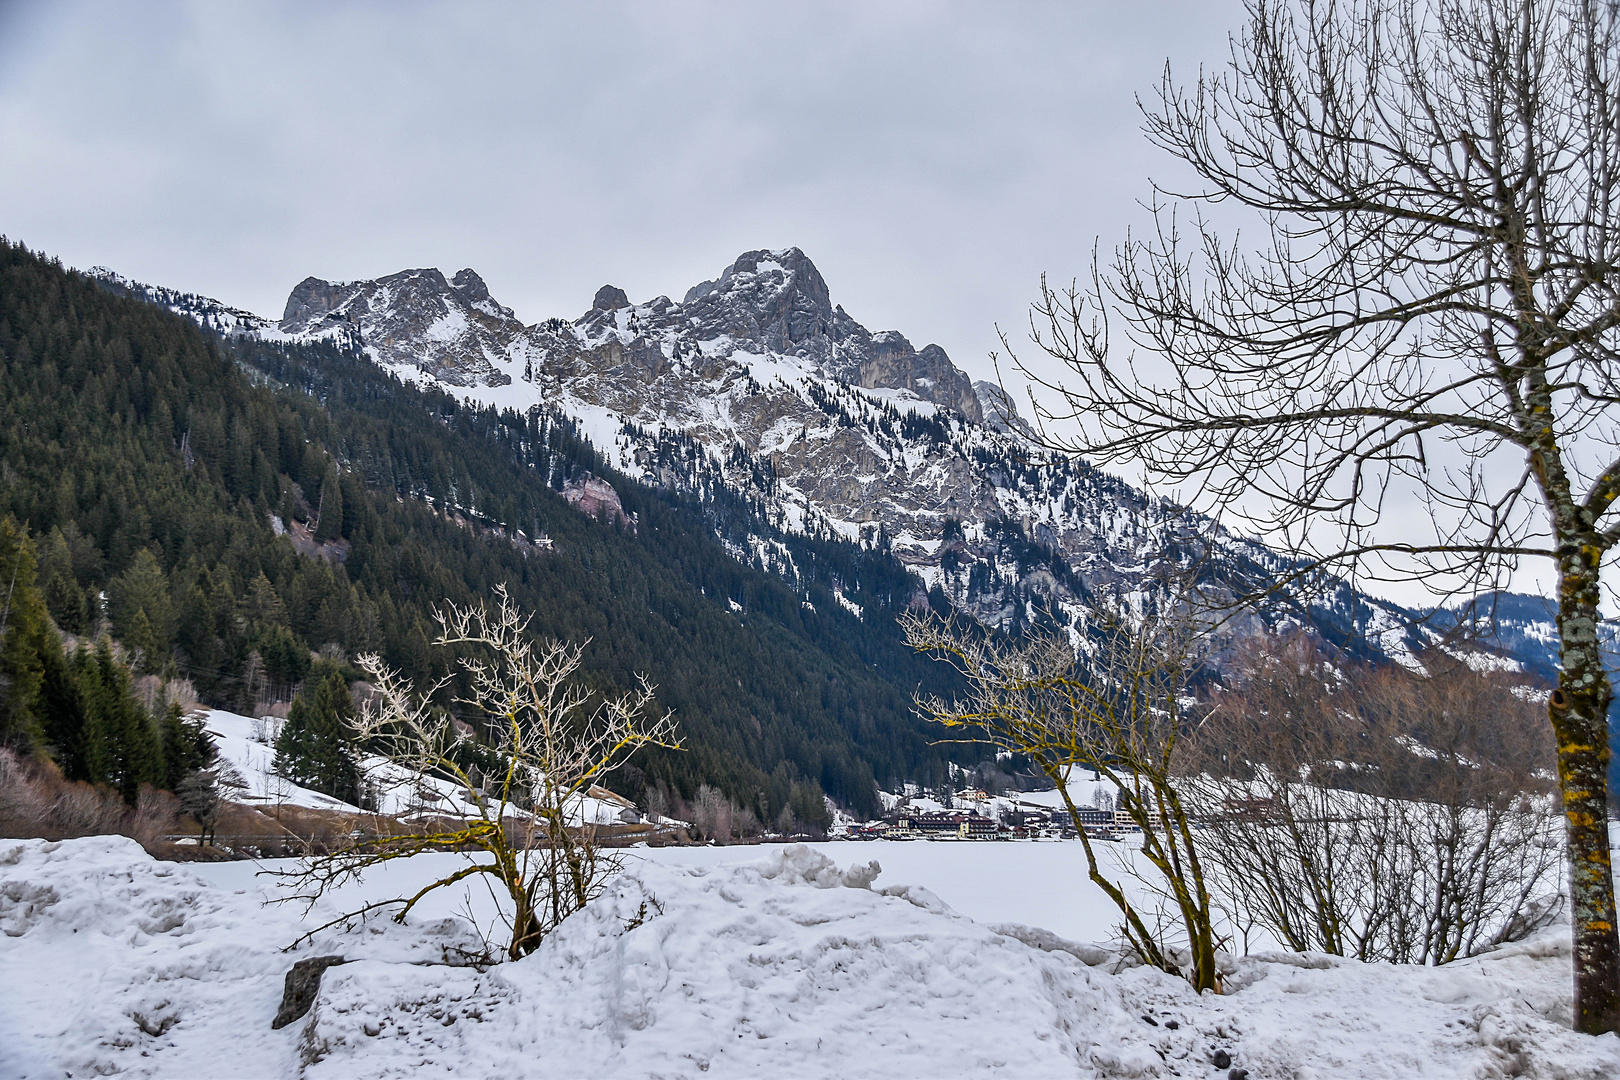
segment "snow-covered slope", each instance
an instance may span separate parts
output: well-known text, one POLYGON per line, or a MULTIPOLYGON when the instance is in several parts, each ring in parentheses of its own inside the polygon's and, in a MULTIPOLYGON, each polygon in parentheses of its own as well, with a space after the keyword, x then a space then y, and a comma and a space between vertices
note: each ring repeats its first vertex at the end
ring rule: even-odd
MULTIPOLYGON (((275 738, 280 721, 273 718, 255 719, 219 710, 209 710, 206 724, 222 759, 236 770, 245 786, 231 797, 249 806, 270 807, 285 805, 355 813, 363 812, 361 808, 296 784, 273 772, 275 738)), ((370 755, 359 762, 363 780, 375 798, 375 812, 407 819, 422 816, 478 817, 479 809, 468 802, 465 791, 449 780, 432 777, 418 777, 385 760, 370 755)), ((571 807, 571 824, 621 824, 630 819, 639 820, 632 803, 609 790, 593 787, 590 794, 575 801, 571 807)))
MULTIPOLYGON (((0 1076, 27 1078, 114 1074, 135 1077, 705 1077, 1225 1077, 1232 1067, 1252 1077, 1443 1078, 1502 1076, 1592 1080, 1620 1075, 1620 1040, 1569 1032, 1567 926, 1521 945, 1438 969, 1368 965, 1326 956, 1268 955, 1231 962, 1225 996, 1197 996, 1181 981, 1149 969, 1117 970, 1107 949, 1065 942, 1042 930, 971 922, 919 887, 874 887, 876 864, 841 869, 816 851, 791 847, 747 865, 638 864, 525 960, 480 971, 443 964, 448 951, 477 945, 467 923, 447 916, 375 921, 358 930, 329 929, 290 954, 279 949, 336 911, 322 902, 303 919, 297 906, 262 907, 262 877, 241 891, 211 885, 198 871, 153 861, 128 839, 0 842, 0 980, 8 988, 0 1014, 0 1076), (269 1030, 291 962, 314 955, 340 955, 350 962, 327 970, 312 1013, 279 1031, 269 1030)), ((444 873, 447 855, 424 857, 419 875, 444 873)), ((381 884, 394 892, 410 884, 402 877, 381 884)))
POLYGON ((85 272, 90 276, 107 288, 194 319, 202 325, 224 335, 253 335, 273 338, 279 336, 275 321, 226 304, 213 298, 131 280, 106 267, 96 266, 85 272))

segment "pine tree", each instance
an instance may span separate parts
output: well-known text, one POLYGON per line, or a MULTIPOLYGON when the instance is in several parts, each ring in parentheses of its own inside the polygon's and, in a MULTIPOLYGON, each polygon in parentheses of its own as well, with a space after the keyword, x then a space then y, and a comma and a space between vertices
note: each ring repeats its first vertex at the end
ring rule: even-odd
POLYGON ((0 522, 0 745, 10 745, 30 754, 43 747, 44 731, 36 708, 43 671, 40 653, 51 636, 46 610, 35 586, 35 550, 25 531, 9 515, 0 522))
POLYGON ((277 773, 299 784, 351 803, 358 802, 359 777, 351 735, 354 712, 347 682, 336 664, 321 660, 314 666, 303 688, 293 701, 288 718, 277 741, 274 768, 277 773))
POLYGON ((315 538, 319 543, 341 539, 343 527, 343 504, 340 481, 335 463, 328 464, 321 489, 315 538))
POLYGON ((109 609, 115 637, 131 649, 141 650, 143 666, 148 670, 160 670, 168 660, 174 633, 174 609, 168 579, 151 550, 143 547, 136 554, 129 568, 109 583, 109 609))

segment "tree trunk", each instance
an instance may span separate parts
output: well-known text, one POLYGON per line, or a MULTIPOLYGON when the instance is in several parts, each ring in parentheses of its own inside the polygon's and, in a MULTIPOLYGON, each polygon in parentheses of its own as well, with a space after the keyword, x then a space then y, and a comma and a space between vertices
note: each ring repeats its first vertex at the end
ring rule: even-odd
POLYGON ((1620 1029, 1620 956, 1607 824, 1608 711, 1611 695, 1609 679, 1603 667, 1598 634, 1599 564, 1602 551, 1594 544, 1565 544, 1560 552, 1560 606, 1558 615, 1562 668, 1558 687, 1550 697, 1549 714, 1557 739, 1559 777, 1565 819, 1572 906, 1575 1029, 1592 1035, 1620 1029))

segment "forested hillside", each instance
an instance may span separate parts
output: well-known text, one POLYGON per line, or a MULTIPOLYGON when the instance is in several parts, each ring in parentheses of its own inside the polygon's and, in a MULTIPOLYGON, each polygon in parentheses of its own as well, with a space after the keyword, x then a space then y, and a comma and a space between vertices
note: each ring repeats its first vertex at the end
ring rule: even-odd
MULTIPOLYGON (((862 813, 874 810, 876 782, 942 776, 944 758, 909 713, 911 690, 942 673, 901 646, 892 615, 920 598, 918 583, 894 560, 836 540, 783 538, 798 577, 793 583, 739 560, 715 534, 748 506, 708 508, 614 475, 561 415, 466 408, 329 346, 223 340, 190 321, 107 289, 19 246, 0 244, 0 510, 27 529, 37 560, 38 594, 58 628, 88 639, 105 631, 132 651, 141 669, 190 678, 205 701, 242 708, 285 694, 307 674, 315 652, 340 661, 370 649, 423 682, 447 671, 449 657, 429 646, 435 604, 478 600, 503 581, 534 618, 536 632, 591 643, 585 656, 593 685, 616 689, 643 671, 657 684, 660 704, 674 709, 691 751, 650 758, 625 774, 631 795, 660 782, 689 797, 705 781, 771 820, 786 806, 813 820, 822 789, 862 813), (581 513, 558 492, 588 472, 612 482, 625 512, 581 513), (860 618, 843 609, 829 585, 864 608, 860 618)), ((7 736, 55 753, 42 725, 15 724, 7 736)), ((16 699, 8 705, 17 716, 49 705, 16 699)))

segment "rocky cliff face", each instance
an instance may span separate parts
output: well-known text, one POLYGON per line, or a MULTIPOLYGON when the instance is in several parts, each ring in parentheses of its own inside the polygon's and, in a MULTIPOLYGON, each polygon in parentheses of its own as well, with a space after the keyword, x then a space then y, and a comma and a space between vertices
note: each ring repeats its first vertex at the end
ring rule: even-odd
POLYGON ((494 303, 483 280, 471 269, 462 270, 449 282, 437 268, 406 270, 374 281, 334 283, 311 277, 299 283, 290 294, 277 330, 292 338, 332 337, 365 349, 379 364, 411 367, 439 381, 458 387, 505 385, 511 379, 495 365, 510 358, 511 351, 524 335, 524 327, 511 310, 494 303))
POLYGON ((953 365, 943 348, 930 343, 919 353, 898 331, 869 332, 831 301, 827 285, 811 261, 797 247, 778 251, 751 251, 743 254, 716 279, 690 288, 678 310, 681 315, 734 340, 760 346, 768 352, 810 362, 826 378, 863 388, 908 390, 921 399, 957 411, 976 423, 983 419, 970 379, 953 365))

